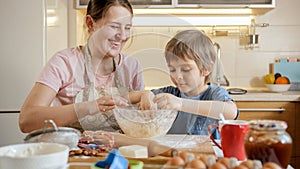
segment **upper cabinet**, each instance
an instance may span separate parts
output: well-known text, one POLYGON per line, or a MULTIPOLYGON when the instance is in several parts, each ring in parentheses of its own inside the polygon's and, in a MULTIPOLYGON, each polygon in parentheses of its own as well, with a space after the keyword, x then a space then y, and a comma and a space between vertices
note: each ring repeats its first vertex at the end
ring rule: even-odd
MULTIPOLYGON (((275 8, 275 0, 130 0, 131 4, 133 5, 134 9, 142 9, 146 10, 148 9, 151 11, 145 12, 148 14, 152 14, 151 9, 178 9, 176 10, 185 9, 195 9, 199 10, 204 9, 204 10, 209 9, 207 10, 213 9, 211 14, 214 14, 214 9, 250 9, 252 10, 252 14, 262 14, 274 8, 275 8)), ((76 0, 76 8, 82 9, 86 9, 89 0, 76 0)))
POLYGON ((153 5, 156 6, 160 6, 164 7, 169 6, 170 8, 173 4, 172 0, 130 0, 131 4, 135 6, 136 7, 148 7, 153 5))
POLYGON ((275 1, 273 0, 130 0, 130 1, 135 7, 140 8, 148 7, 149 8, 170 7, 214 7, 212 8, 219 7, 247 7, 275 7, 275 1))

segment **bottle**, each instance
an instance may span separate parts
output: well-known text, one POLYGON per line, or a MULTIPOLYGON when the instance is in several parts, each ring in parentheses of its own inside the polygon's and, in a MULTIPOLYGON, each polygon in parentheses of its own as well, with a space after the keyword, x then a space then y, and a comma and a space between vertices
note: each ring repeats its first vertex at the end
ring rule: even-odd
POLYGON ((275 162, 283 168, 287 168, 289 163, 292 151, 292 139, 286 131, 287 127, 287 123, 283 121, 277 120, 253 120, 249 122, 250 130, 246 133, 245 138, 245 145, 244 143, 247 159, 254 160, 260 160, 263 164, 267 162, 275 162))
POLYGON ((251 25, 249 27, 249 40, 248 42, 249 46, 251 49, 259 47, 258 46, 258 36, 260 35, 256 34, 256 24, 254 19, 251 19, 251 25))

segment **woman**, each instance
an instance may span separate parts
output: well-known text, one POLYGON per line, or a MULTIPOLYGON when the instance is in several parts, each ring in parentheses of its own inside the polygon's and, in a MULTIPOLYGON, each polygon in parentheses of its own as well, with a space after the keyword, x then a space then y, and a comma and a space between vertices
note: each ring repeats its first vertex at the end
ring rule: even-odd
POLYGON ((88 5, 86 18, 85 22, 90 35, 85 46, 79 46, 74 48, 70 48, 57 52, 49 61, 45 67, 33 88, 26 99, 21 109, 19 120, 19 125, 22 132, 29 132, 36 129, 42 128, 44 120, 51 119, 55 121, 58 126, 72 126, 80 129, 118 131, 119 128, 112 113, 113 108, 127 104, 126 100, 121 97, 128 90, 142 90, 144 85, 141 73, 141 66, 139 62, 132 57, 127 56, 120 53, 124 45, 130 37, 130 31, 132 24, 133 10, 128 0, 91 0, 88 5), (77 125, 79 120, 81 125, 77 125))

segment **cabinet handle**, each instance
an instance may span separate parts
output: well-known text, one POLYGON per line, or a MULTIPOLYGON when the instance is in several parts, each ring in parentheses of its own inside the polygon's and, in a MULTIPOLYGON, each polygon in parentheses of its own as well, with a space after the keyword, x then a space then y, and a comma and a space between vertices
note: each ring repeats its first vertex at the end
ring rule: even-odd
POLYGON ((238 108, 240 112, 241 111, 254 112, 283 112, 287 109, 283 108, 238 108))

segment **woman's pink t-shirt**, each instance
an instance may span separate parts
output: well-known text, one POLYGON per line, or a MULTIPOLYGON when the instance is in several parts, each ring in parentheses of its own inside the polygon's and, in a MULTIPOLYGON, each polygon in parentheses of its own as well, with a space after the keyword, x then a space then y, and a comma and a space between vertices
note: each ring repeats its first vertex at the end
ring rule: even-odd
MULTIPOLYGON (((85 61, 84 56, 81 51, 81 47, 77 46, 79 47, 69 48, 56 53, 48 62, 42 71, 37 81, 53 89, 57 93, 56 97, 53 102, 53 106, 60 105, 64 105, 74 103, 75 96, 85 87, 85 81, 84 79, 86 75, 85 66, 85 61)), ((136 58, 125 55, 121 55, 119 65, 119 74, 125 86, 126 87, 135 90, 144 90, 144 84, 142 76, 142 68, 140 63, 136 58)), ((108 82, 106 76, 101 77, 96 74, 96 80, 95 84, 98 88, 105 83, 110 83, 109 86, 114 86, 113 81, 108 82)), ((113 77, 110 79, 114 79, 115 72, 111 75, 107 75, 113 77)))

